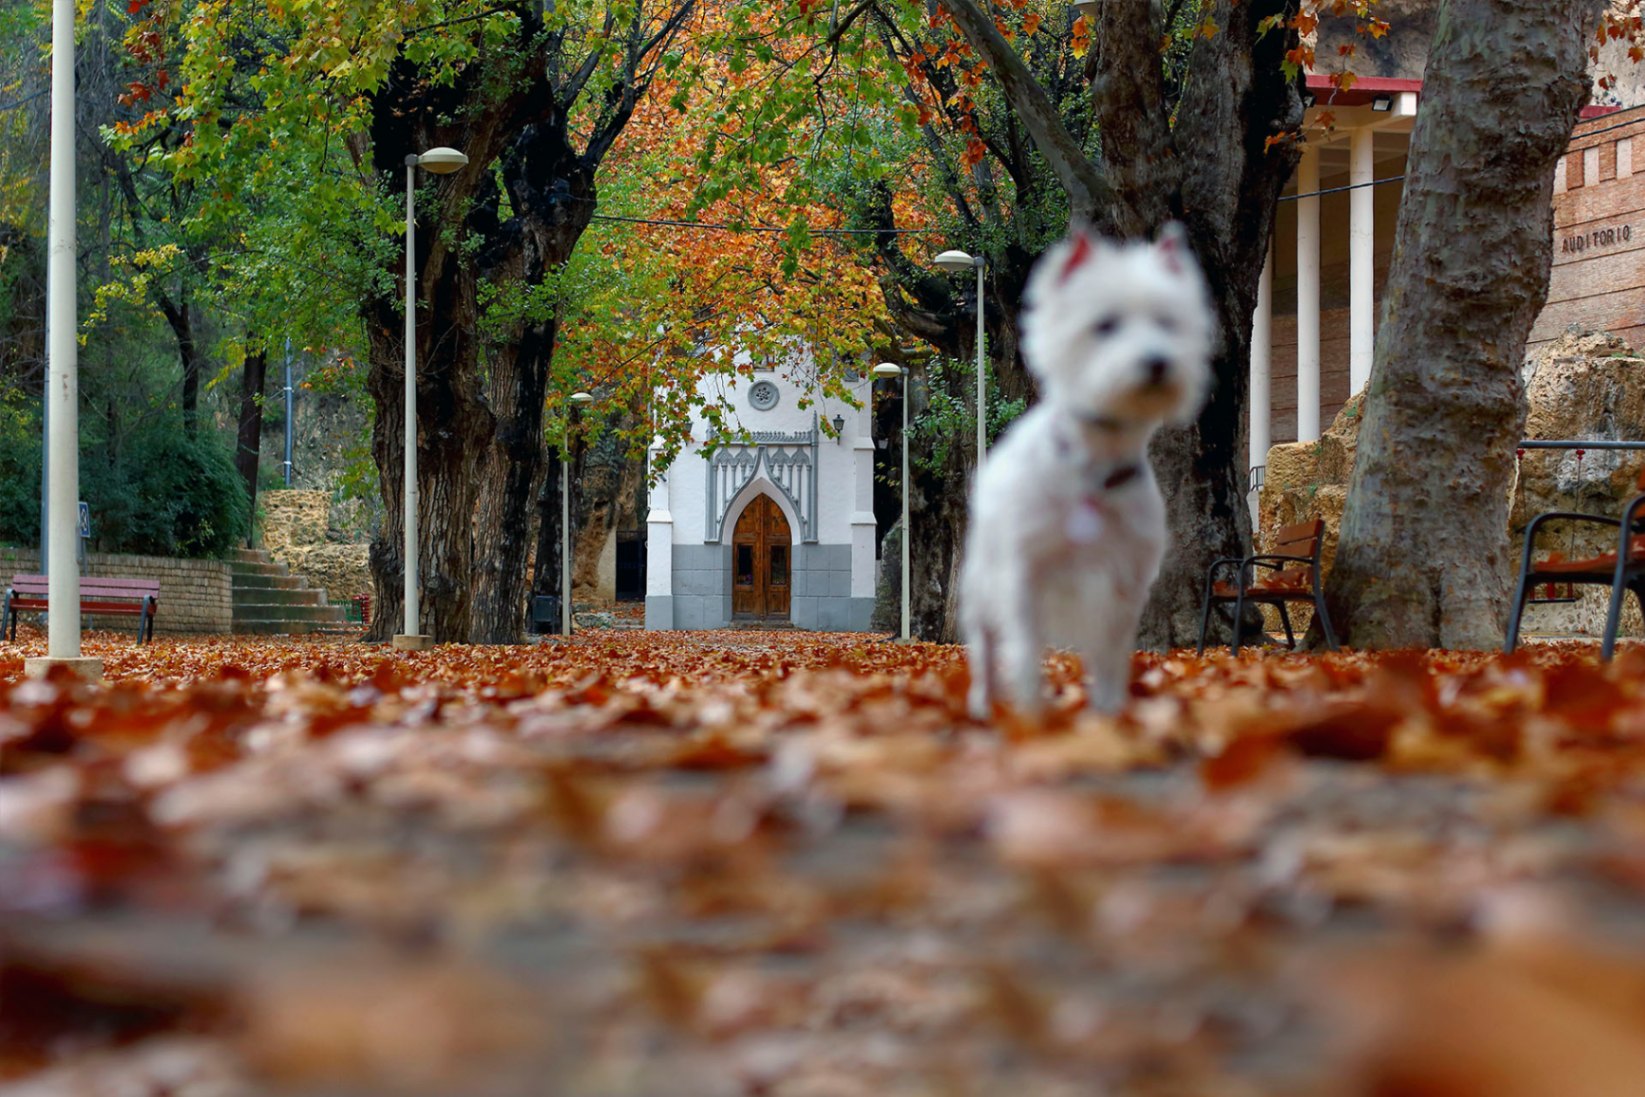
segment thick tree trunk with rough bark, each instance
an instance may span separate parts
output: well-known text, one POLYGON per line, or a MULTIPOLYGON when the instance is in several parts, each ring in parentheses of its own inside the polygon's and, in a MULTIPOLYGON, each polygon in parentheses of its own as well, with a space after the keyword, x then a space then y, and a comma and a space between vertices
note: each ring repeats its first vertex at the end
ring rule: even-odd
POLYGON ((1528 331, 1545 301, 1551 264, 1553 170, 1589 93, 1586 48, 1599 18, 1601 0, 1449 0, 1440 11, 1415 132, 1353 477, 1327 596, 1334 623, 1349 643, 1359 647, 1490 648, 1503 639, 1511 549, 1505 535, 1515 448, 1525 417, 1520 373, 1528 331))
POLYGON ((1220 30, 1196 41, 1187 77, 1173 99, 1158 51, 1165 24, 1159 3, 1107 3, 1096 6, 1092 70, 1096 115, 1103 142, 1096 166, 1069 162, 1082 155, 1023 84, 1012 49, 972 0, 944 0, 974 48, 1007 77, 1001 87, 1018 115, 1033 122, 1029 134, 1067 192, 1076 218, 1089 204, 1097 228, 1125 237, 1150 236, 1169 220, 1182 220, 1207 277, 1222 336, 1211 397, 1195 425, 1161 432, 1150 451, 1160 482, 1166 486, 1170 547, 1142 624, 1141 643, 1154 649, 1185 645, 1197 636, 1199 593, 1205 569, 1216 556, 1241 554, 1250 541, 1243 440, 1249 344, 1257 291, 1279 195, 1298 160, 1294 142, 1278 139, 1300 126, 1303 109, 1297 85, 1284 76, 1282 58, 1296 42, 1294 31, 1259 29, 1270 16, 1285 19, 1297 12, 1298 0, 1215 0, 1206 13, 1220 30))
MULTIPOLYGON (((596 207, 594 172, 628 121, 677 34, 695 11, 695 0, 676 0, 661 25, 635 20, 621 44, 622 68, 572 129, 573 106, 611 56, 602 47, 577 59, 563 29, 546 28, 536 4, 510 3, 520 29, 511 42, 486 49, 487 63, 471 65, 450 83, 429 83, 415 64, 400 60, 375 98, 369 143, 358 148, 392 187, 404 187, 405 154, 443 145, 459 146, 469 157, 468 167, 419 188, 416 234, 419 545, 423 629, 439 641, 512 642, 521 639, 528 588, 526 575, 534 506, 543 486, 542 424, 554 338, 553 306, 521 308, 506 325, 484 315, 477 288, 482 281, 507 293, 534 288, 569 258, 596 207)), ((402 622, 403 284, 395 298, 374 300, 364 307, 371 349, 368 389, 377 407, 372 444, 387 516, 370 552, 378 607, 370 637, 385 640, 402 622)))
POLYGON ((246 486, 250 513, 255 516, 256 508, 263 411, 262 399, 266 382, 267 354, 262 351, 246 354, 241 371, 241 390, 235 459, 236 468, 246 486))

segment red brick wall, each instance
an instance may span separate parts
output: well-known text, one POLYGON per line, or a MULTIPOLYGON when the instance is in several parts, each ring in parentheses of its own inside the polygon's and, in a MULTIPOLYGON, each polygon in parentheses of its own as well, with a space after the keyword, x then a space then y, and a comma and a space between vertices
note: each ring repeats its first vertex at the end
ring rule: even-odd
POLYGON ((1548 303, 1530 335, 1532 348, 1556 337, 1571 325, 1613 332, 1645 349, 1645 106, 1580 123, 1556 180, 1554 261, 1548 303))
MULTIPOLYGON (((1555 338, 1571 325, 1616 333, 1645 349, 1645 106, 1592 119, 1579 124, 1556 180, 1554 262, 1547 305, 1533 327, 1528 350, 1555 338), (1631 142, 1626 154, 1618 152, 1622 141, 1631 142)), ((1348 397, 1347 237, 1347 203, 1344 195, 1328 195, 1322 202, 1321 426, 1327 426, 1348 397)), ((1296 440, 1295 213, 1288 203, 1280 208, 1273 325, 1271 437, 1276 444, 1296 440)), ((1376 276, 1379 294, 1389 266, 1397 218, 1398 185, 1378 188, 1376 235, 1376 276)), ((1347 180, 1333 177, 1325 185, 1339 185, 1347 180)))

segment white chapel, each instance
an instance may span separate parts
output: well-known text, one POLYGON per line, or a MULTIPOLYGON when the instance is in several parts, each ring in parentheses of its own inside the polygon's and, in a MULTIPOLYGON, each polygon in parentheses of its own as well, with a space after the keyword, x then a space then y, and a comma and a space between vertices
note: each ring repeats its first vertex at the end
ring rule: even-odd
MULTIPOLYGON (((726 399, 741 430, 719 433, 700 415, 693 420, 691 442, 658 477, 650 495, 647 529, 645 620, 647 629, 709 629, 744 623, 826 630, 868 630, 874 602, 876 541, 872 499, 873 440, 870 435, 870 377, 861 373, 846 375, 859 406, 823 399, 813 379, 815 371, 808 353, 797 353, 790 362, 730 379, 711 375, 703 381, 705 398, 726 399)), ((650 451, 654 476, 663 450, 659 443, 650 451)))

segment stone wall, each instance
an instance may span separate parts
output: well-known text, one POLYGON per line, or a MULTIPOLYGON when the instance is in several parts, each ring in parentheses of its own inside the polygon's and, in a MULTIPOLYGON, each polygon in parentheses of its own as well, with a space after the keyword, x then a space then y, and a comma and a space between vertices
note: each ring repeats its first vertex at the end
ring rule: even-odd
POLYGON ((327 491, 290 489, 264 492, 259 499, 263 511, 262 546, 272 558, 326 591, 329 601, 339 605, 361 594, 372 594, 373 586, 369 563, 369 545, 341 540, 331 529, 331 494, 327 491))
MULTIPOLYGON (((1618 335, 1573 332, 1542 346, 1527 359, 1524 371, 1528 409, 1525 437, 1536 439, 1601 439, 1645 441, 1645 359, 1618 335)), ((1318 515, 1326 521, 1326 539, 1321 552, 1327 574, 1334 555, 1362 416, 1363 394, 1349 401, 1317 442, 1281 444, 1270 449, 1259 505, 1259 528, 1266 532, 1318 515)), ((1530 450, 1523 456, 1513 490, 1507 538, 1514 549, 1506 555, 1513 570, 1519 566, 1525 528, 1538 512, 1556 510, 1618 515, 1624 502, 1636 493, 1636 478, 1645 462, 1645 452, 1588 450, 1580 461, 1571 450, 1530 450)), ((1592 586, 1576 588, 1577 603, 1530 605, 1523 626, 1531 634, 1598 636, 1603 629, 1608 592, 1592 586)), ((1539 539, 1540 556, 1556 550, 1574 559, 1614 549, 1612 537, 1564 524, 1539 539)), ((1632 598, 1625 604, 1623 635, 1641 635, 1641 618, 1632 598)), ((1310 618, 1309 611, 1293 609, 1293 620, 1310 618)))
MULTIPOLYGON (((232 631, 232 577, 230 565, 223 561, 92 553, 87 556, 86 574, 104 578, 157 579, 161 585, 155 620, 156 635, 227 634, 232 631)), ((13 573, 38 574, 39 568, 38 551, 0 548, 0 582, 8 582, 13 573)), ((88 627, 136 632, 136 619, 128 616, 87 617, 88 627)))

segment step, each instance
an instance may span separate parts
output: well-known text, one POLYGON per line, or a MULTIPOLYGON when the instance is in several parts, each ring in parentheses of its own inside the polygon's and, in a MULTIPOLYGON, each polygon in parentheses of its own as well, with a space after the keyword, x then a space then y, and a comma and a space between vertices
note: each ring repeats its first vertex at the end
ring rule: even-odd
POLYGON ((299 585, 278 588, 270 587, 249 587, 236 584, 232 590, 233 605, 269 604, 278 605, 313 606, 325 604, 325 592, 318 589, 299 585))
POLYGON ((258 603, 241 603, 233 606, 233 621, 277 620, 301 622, 342 623, 345 619, 342 607, 327 605, 301 605, 258 603))
POLYGON ((259 562, 236 562, 230 562, 231 574, 236 577, 245 576, 290 576, 290 569, 284 564, 275 563, 271 561, 259 562))
POLYGON ((236 620, 233 625, 233 635, 309 635, 330 627, 327 623, 263 619, 257 620, 236 620))
POLYGON ((290 575, 234 575, 232 583, 235 590, 298 590, 311 589, 305 577, 290 575))

